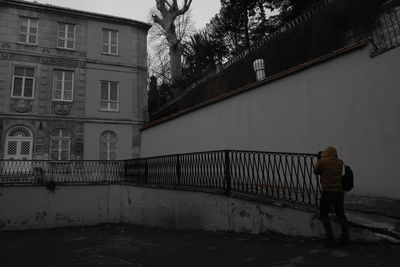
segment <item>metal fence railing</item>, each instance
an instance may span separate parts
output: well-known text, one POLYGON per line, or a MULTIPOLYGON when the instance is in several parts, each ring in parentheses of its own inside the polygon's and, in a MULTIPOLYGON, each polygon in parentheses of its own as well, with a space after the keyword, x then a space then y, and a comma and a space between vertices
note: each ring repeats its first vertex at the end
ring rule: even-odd
POLYGON ((317 204, 320 190, 317 177, 313 174, 313 170, 316 159, 315 155, 309 154, 261 152, 239 151, 232 151, 230 154, 231 190, 264 196, 271 198, 280 199, 302 203, 317 204))
POLYGON ((59 184, 71 184, 94 183, 112 183, 124 181, 124 161, 58 161, 36 160, 0 160, 0 185, 41 184, 52 182, 59 184))
POLYGON ((375 26, 372 31, 372 39, 375 46, 375 53, 379 53, 386 50, 396 47, 400 45, 400 8, 399 1, 395 1, 397 2, 385 9, 381 14, 375 26))
POLYGON ((312 173, 317 157, 312 154, 264 152, 225 150, 221 151, 202 152, 118 161, 50 161, 0 160, 0 185, 37 185, 50 183, 61 184, 131 183, 160 186, 178 186, 182 189, 204 189, 227 193, 236 192, 269 198, 285 200, 305 204, 318 204, 320 192, 318 178, 312 173))
POLYGON ((313 173, 314 165, 317 159, 315 154, 284 153, 225 150, 221 151, 204 152, 163 156, 143 159, 135 159, 126 161, 126 181, 131 182, 162 186, 164 185, 217 190, 228 193, 237 192, 306 204, 318 204, 320 189, 318 179, 313 173))

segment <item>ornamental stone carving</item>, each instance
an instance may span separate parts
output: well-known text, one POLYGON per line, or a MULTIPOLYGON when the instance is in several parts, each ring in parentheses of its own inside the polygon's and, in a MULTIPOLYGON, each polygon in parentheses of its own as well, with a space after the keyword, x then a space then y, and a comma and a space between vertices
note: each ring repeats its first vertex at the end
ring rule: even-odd
POLYGON ((11 48, 11 45, 9 43, 5 42, 3 43, 2 43, 1 47, 4 48, 11 48))
POLYGON ((36 153, 43 153, 44 151, 44 145, 42 144, 36 144, 36 153))
POLYGON ((50 58, 44 57, 41 58, 41 63, 48 64, 50 63, 50 58))
POLYGON ((32 111, 32 100, 26 99, 11 99, 11 111, 17 112, 20 113, 27 113, 32 111))
POLYGON ((7 60, 9 59, 9 54, 7 53, 2 53, 1 56, 2 59, 7 60))
POLYGON ((60 115, 68 115, 70 112, 72 105, 71 103, 61 102, 53 102, 53 109, 55 114, 60 115))

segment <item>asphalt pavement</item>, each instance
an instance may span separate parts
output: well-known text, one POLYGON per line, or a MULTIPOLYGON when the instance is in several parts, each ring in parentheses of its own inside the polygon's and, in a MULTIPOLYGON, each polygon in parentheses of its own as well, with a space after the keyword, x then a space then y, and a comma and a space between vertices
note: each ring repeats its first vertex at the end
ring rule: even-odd
POLYGON ((333 248, 324 248, 322 240, 290 237, 271 233, 256 235, 229 233, 214 233, 198 231, 171 230, 130 225, 104 225, 90 227, 12 232, 0 232, 0 267, 17 266, 189 266, 274 266, 281 267, 304 266, 334 267, 345 266, 400 266, 400 245, 382 242, 376 243, 352 242, 350 246, 333 248))

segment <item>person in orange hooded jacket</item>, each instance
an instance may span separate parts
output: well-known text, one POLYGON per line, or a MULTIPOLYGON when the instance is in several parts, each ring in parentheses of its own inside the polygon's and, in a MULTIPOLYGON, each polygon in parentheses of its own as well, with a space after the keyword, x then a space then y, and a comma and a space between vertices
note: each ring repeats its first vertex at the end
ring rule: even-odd
POLYGON ((344 191, 342 185, 342 170, 344 167, 343 161, 338 158, 337 150, 333 147, 327 147, 321 154, 321 156, 315 166, 314 171, 315 175, 320 175, 321 194, 320 205, 320 218, 324 226, 327 236, 327 241, 326 246, 331 247, 335 246, 335 240, 331 225, 329 218, 329 211, 333 205, 337 217, 341 225, 342 233, 341 244, 346 246, 349 242, 349 236, 348 223, 344 211, 344 191))

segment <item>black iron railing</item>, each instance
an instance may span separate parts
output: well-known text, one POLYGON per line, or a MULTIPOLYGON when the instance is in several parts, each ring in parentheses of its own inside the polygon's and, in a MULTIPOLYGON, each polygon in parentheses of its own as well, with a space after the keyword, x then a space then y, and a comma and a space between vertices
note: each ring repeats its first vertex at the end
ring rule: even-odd
POLYGON ((130 160, 126 161, 126 182, 130 182, 162 186, 169 185, 190 188, 197 188, 217 190, 228 193, 238 192, 270 198, 286 200, 299 203, 310 204, 317 204, 320 193, 318 179, 313 173, 314 165, 317 159, 315 154, 284 153, 224 150, 226 151, 218 151, 172 155, 151 158, 130 160))
POLYGON ((387 7, 385 9, 380 15, 377 22, 372 30, 372 39, 375 46, 375 49, 374 53, 379 53, 392 48, 400 45, 400 1, 388 1, 387 7))
POLYGON ((59 184, 71 184, 94 183, 104 183, 123 182, 125 178, 124 167, 124 161, 58 161, 36 160, 0 160, 0 185, 39 184, 45 184, 51 182, 59 184))
POLYGON ((58 184, 86 184, 109 183, 131 183, 147 185, 178 187, 182 189, 190 189, 197 188, 227 193, 236 192, 306 204, 318 204, 320 190, 317 177, 313 174, 313 170, 317 155, 311 154, 264 152, 224 150, 225 151, 216 151, 171 155, 156 157, 135 159, 122 161, 70 161, 66 162, 50 161, 36 161, 4 160, 0 161, 0 185, 29 185, 53 183, 58 184))

